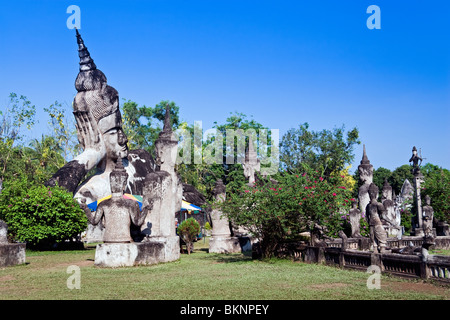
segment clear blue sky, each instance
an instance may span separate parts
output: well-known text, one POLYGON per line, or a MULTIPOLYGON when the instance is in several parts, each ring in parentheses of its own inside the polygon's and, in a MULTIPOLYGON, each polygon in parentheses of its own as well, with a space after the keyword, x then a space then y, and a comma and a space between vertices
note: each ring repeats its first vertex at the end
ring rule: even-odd
MULTIPOLYGON (((70 106, 76 92, 74 84, 79 68, 75 32, 66 28, 67 6, 74 4, 81 8, 81 34, 98 68, 106 74, 109 84, 117 89, 121 97, 152 107, 162 100, 170 100, 179 105, 181 118, 191 124, 197 120, 203 121, 203 130, 211 128, 214 121, 224 123, 230 112, 239 111, 272 129, 279 129, 281 136, 289 129, 308 121, 312 130, 331 129, 345 124, 347 130, 358 126, 361 141, 366 145, 368 156, 375 168, 384 167, 392 170, 408 162, 413 145, 419 147, 427 161, 450 169, 450 61, 450 27, 449 23, 450 1, 361 1, 247 1, 243 0, 177 1, 19 1, 2 1, 0 9, 0 104, 3 108, 11 91, 27 96, 38 109, 38 123, 33 132, 34 137, 45 131, 47 120, 43 108, 57 100, 70 106), (381 12, 381 30, 369 30, 366 25, 368 5, 379 5, 381 12)), ((362 144, 355 149, 356 158, 351 171, 358 165, 362 155, 362 144)))

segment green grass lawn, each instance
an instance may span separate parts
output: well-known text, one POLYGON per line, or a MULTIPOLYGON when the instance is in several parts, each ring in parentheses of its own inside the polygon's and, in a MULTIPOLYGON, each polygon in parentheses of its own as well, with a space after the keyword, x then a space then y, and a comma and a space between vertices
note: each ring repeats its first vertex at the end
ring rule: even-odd
POLYGON ((266 261, 258 261, 242 254, 211 254, 207 252, 208 243, 201 240, 195 244, 195 251, 190 255, 182 254, 179 261, 149 266, 118 268, 99 268, 94 266, 95 247, 91 246, 84 250, 71 251, 37 252, 27 251, 27 264, 0 269, 0 299, 55 299, 59 300, 74 299, 115 299, 188 300, 192 299, 203 300, 229 299, 234 300, 293 300, 371 299, 413 299, 450 299, 450 288, 420 281, 405 280, 381 275, 381 289, 368 290, 366 283, 369 274, 358 271, 352 271, 321 265, 309 264, 277 259, 266 261), (67 268, 71 265, 78 265, 81 271, 81 289, 67 289, 67 268))

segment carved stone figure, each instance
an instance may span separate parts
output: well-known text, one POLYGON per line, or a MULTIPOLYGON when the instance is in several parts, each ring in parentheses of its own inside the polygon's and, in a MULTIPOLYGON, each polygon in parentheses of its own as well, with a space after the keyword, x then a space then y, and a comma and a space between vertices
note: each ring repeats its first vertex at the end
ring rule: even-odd
POLYGON ((133 242, 130 233, 131 222, 138 227, 143 224, 145 217, 145 212, 141 212, 137 202, 123 197, 128 175, 122 165, 122 159, 118 158, 115 169, 110 174, 110 178, 111 198, 104 200, 98 205, 97 210, 93 213, 88 209, 84 201, 81 206, 84 210, 91 224, 96 226, 103 218, 105 229, 103 240, 106 243, 124 243, 133 242))
POLYGON ((417 154, 417 148, 414 146, 412 150, 412 154, 413 153, 409 161, 411 163, 412 161, 412 171, 413 175, 417 175, 420 171, 420 166, 422 162, 423 159, 417 154))
POLYGON ((357 208, 357 204, 355 200, 352 204, 352 209, 350 209, 349 213, 351 228, 351 237, 354 238, 358 238, 362 237, 360 233, 360 227, 361 211, 357 208))
POLYGON ((385 209, 384 215, 381 218, 386 230, 388 233, 388 235, 397 236, 401 232, 400 221, 400 217, 396 217, 399 212, 397 212, 395 207, 395 203, 392 199, 393 191, 390 185, 387 180, 385 180, 382 191, 381 201, 385 209))
POLYGON ((423 224, 424 232, 426 237, 432 235, 433 235, 433 225, 434 211, 431 205, 431 199, 429 195, 428 194, 425 198, 425 202, 427 204, 423 207, 422 211, 423 215, 423 224))
POLYGON ((369 188, 370 203, 367 205, 366 210, 367 219, 369 224, 370 231, 371 249, 373 246, 373 250, 378 249, 378 252, 384 252, 386 247, 387 237, 386 231, 383 227, 380 217, 384 215, 384 207, 381 203, 377 201, 378 195, 378 187, 372 182, 369 188))
MULTIPOLYGON (((231 237, 230 225, 227 217, 222 215, 222 213, 219 209, 215 208, 211 211, 212 231, 212 235, 209 241, 209 252, 213 253, 227 253, 240 252, 241 248, 237 237, 231 237)), ((213 194, 216 201, 220 203, 225 201, 226 193, 226 188, 221 179, 216 181, 215 186, 213 190, 213 194)))
POLYGON ((369 193, 369 189, 370 185, 373 181, 373 166, 370 162, 367 156, 366 151, 365 145, 363 145, 363 156, 359 166, 358 165, 359 178, 359 182, 360 186, 358 192, 359 210, 364 214, 366 214, 366 208, 370 201, 369 193))
POLYGON ((3 244, 8 243, 7 232, 8 234, 8 227, 6 223, 2 220, 0 220, 0 244, 3 244))
POLYGON ((155 162, 149 153, 143 150, 128 151, 127 138, 122 129, 122 121, 119 109, 119 101, 118 92, 112 87, 107 84, 106 76, 96 66, 77 29, 76 33, 80 63, 79 73, 75 82, 75 86, 78 92, 73 101, 73 113, 75 117, 78 139, 84 151, 56 172, 48 182, 44 183, 48 186, 59 185, 74 193, 74 197, 80 202, 90 203, 109 195, 110 191, 109 175, 114 169, 116 160, 120 158, 128 175, 126 186, 126 193, 142 195, 143 181, 148 173, 155 171, 155 162), (84 181, 85 176, 92 169, 96 169, 96 174, 84 181))
POLYGON ((255 182, 255 173, 260 171, 260 161, 257 157, 257 153, 254 148, 253 142, 251 137, 249 137, 249 145, 247 150, 246 150, 244 163, 242 164, 244 171, 244 173, 245 177, 249 180, 248 185, 249 185, 253 186, 255 182))

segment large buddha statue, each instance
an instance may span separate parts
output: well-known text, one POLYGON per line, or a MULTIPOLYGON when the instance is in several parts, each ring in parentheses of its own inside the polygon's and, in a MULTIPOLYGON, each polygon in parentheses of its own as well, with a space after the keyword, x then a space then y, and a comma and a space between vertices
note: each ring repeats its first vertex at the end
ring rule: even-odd
POLYGON ((125 192, 131 194, 142 195, 144 179, 148 173, 155 171, 156 165, 151 155, 144 150, 129 151, 127 145, 127 136, 123 133, 118 93, 115 89, 107 84, 106 76, 96 66, 77 29, 76 31, 80 64, 79 73, 75 82, 77 93, 73 102, 73 113, 75 117, 78 139, 84 151, 57 171, 46 184, 51 186, 57 184, 74 193, 75 198, 88 204, 111 194, 109 177, 115 166, 117 159, 121 158, 128 177, 125 192), (96 173, 84 181, 86 174, 94 168, 96 173))

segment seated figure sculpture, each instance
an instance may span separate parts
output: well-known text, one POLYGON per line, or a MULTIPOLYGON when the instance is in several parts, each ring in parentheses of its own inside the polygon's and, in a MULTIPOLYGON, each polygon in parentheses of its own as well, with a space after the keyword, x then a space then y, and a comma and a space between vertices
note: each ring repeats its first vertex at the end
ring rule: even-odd
POLYGON ((382 225, 381 218, 384 214, 385 209, 381 202, 377 202, 378 194, 378 187, 373 183, 371 183, 369 189, 369 196, 371 202, 367 205, 366 210, 367 219, 369 224, 370 236, 371 245, 370 246, 372 250, 379 249, 377 251, 381 253, 385 251, 387 239, 387 234, 385 230, 382 225))
POLYGON ((123 193, 127 180, 128 175, 125 170, 122 163, 122 159, 118 159, 115 169, 110 174, 111 198, 102 201, 98 206, 96 211, 92 213, 83 200, 80 206, 85 212, 91 224, 95 225, 104 220, 105 231, 103 237, 104 243, 124 243, 133 242, 130 233, 130 227, 132 223, 138 227, 142 225, 146 216, 146 212, 141 212, 138 203, 133 200, 123 198, 123 193))

